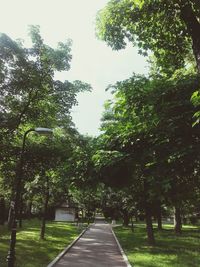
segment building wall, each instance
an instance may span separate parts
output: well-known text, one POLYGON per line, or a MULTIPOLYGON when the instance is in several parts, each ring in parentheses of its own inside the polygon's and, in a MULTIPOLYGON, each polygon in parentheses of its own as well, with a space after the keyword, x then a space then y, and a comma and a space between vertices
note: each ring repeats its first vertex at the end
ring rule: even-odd
POLYGON ((71 211, 69 211, 65 209, 56 209, 55 216, 55 221, 74 221, 75 219, 75 213, 71 211))

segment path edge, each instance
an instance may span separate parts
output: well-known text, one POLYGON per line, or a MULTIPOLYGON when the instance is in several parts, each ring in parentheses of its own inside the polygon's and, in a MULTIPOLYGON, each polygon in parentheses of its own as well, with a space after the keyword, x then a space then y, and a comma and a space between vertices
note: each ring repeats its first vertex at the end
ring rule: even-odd
POLYGON ((127 256, 126 255, 119 242, 111 226, 111 230, 117 244, 121 254, 122 254, 124 260, 127 265, 127 267, 133 267, 130 263, 127 256))
POLYGON ((73 245, 77 242, 90 227, 90 225, 86 227, 74 241, 71 242, 73 243, 71 243, 59 254, 58 255, 55 259, 48 264, 47 267, 52 267, 66 254, 73 245))

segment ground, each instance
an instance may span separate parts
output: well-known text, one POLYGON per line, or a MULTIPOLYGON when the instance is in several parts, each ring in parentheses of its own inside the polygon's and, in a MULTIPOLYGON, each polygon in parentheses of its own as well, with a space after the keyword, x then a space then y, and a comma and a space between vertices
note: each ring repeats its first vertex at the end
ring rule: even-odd
MULTIPOLYGON (((50 262, 68 245, 78 236, 81 230, 71 223, 59 222, 48 222, 46 230, 45 240, 39 240, 40 226, 40 220, 32 220, 23 222, 23 227, 17 235, 16 252, 16 267, 42 267, 46 266, 50 262)), ((6 226, 0 226, 0 267, 7 267, 6 258, 8 250, 10 235, 8 231, 6 226)))
POLYGON ((124 250, 127 255, 130 262, 134 267, 172 267, 199 267, 200 257, 200 227, 190 226, 183 226, 183 234, 180 236, 175 236, 172 225, 164 225, 164 230, 159 232, 155 229, 156 247, 151 247, 147 245, 145 228, 145 224, 137 224, 135 228, 133 233, 130 228, 127 228, 119 226, 114 228, 116 234, 124 250))
MULTIPOLYGON (((165 224, 163 232, 155 229, 156 246, 152 247, 147 245, 145 225, 140 223, 135 225, 133 233, 130 227, 115 226, 114 230, 119 240, 122 247, 127 255, 130 262, 134 267, 189 267, 199 267, 200 257, 200 227, 188 225, 183 227, 183 234, 179 236, 175 235, 173 230, 173 226, 165 224)), ((77 237, 82 229, 78 228, 73 223, 57 222, 48 222, 46 231, 45 240, 39 240, 40 225, 40 221, 35 219, 36 220, 25 221, 22 228, 17 235, 16 253, 17 261, 16 267, 44 267, 50 262, 67 246, 77 237)), ((0 267, 7 267, 6 258, 8 250, 10 234, 9 233, 6 226, 0 226, 0 267)))

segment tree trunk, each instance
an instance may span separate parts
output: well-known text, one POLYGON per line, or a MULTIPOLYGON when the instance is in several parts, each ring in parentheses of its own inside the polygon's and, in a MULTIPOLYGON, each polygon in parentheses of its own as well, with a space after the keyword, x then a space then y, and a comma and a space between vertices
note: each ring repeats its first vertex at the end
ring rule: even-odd
POLYGON ((32 206, 32 201, 28 201, 26 211, 28 219, 31 218, 32 212, 31 214, 32 206))
POLYGON ((185 23, 189 34, 191 36, 193 44, 192 45, 193 51, 196 61, 198 71, 200 74, 200 24, 196 16, 190 3, 185 3, 187 4, 181 4, 180 8, 181 12, 181 17, 185 23))
POLYGON ((138 215, 136 211, 135 214, 135 221, 138 222, 138 215))
POLYGON ((3 225, 4 225, 5 219, 5 201, 3 196, 1 197, 0 198, 0 224, 3 225))
POLYGON ((145 209, 146 224, 147 236, 148 244, 153 246, 154 244, 155 246, 155 241, 153 229, 152 219, 149 205, 146 204, 145 209))
POLYGON ((123 226, 128 227, 130 221, 130 217, 127 211, 123 211, 123 226))
POLYGON ((42 220, 40 235, 40 239, 44 239, 45 234, 46 220, 47 211, 49 199, 49 179, 50 178, 46 177, 46 191, 45 195, 44 208, 42 220))
POLYGON ((182 227, 181 216, 180 207, 176 206, 174 208, 174 229, 176 234, 181 234, 182 227))
POLYGON ((162 218, 160 213, 159 216, 157 218, 157 227, 160 232, 162 229, 162 218))
POLYGON ((10 203, 9 209, 8 211, 7 226, 10 231, 13 223, 14 211, 13 201, 14 199, 14 186, 13 186, 11 194, 10 203))
POLYGON ((134 227, 133 220, 133 216, 131 216, 131 231, 134 232, 134 227))
POLYGON ((157 219, 157 226, 158 230, 162 230, 162 214, 161 205, 159 201, 158 203, 156 215, 157 219))
POLYGON ((23 198, 21 193, 20 203, 19 214, 19 228, 22 228, 22 221, 23 207, 23 198))
POLYGON ((144 180, 144 206, 145 212, 146 226, 147 236, 148 244, 152 246, 155 245, 155 241, 153 229, 152 218, 151 210, 150 205, 149 206, 147 195, 148 197, 148 189, 147 182, 148 181, 144 180))
POLYGON ((14 214, 14 210, 12 206, 10 206, 8 216, 8 220, 7 225, 9 230, 10 230, 13 223, 14 214))

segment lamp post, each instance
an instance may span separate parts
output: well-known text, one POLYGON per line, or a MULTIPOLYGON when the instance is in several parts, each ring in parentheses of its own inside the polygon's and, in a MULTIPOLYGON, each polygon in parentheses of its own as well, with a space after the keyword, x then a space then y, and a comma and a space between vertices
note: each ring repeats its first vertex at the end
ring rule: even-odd
POLYGON ((8 267, 14 267, 15 259, 15 249, 16 237, 17 219, 19 208, 20 199, 21 191, 22 178, 23 170, 24 155, 26 138, 28 134, 29 133, 33 131, 41 135, 51 135, 53 132, 53 130, 48 128, 44 128, 38 127, 40 128, 32 128, 28 130, 24 133, 22 147, 20 155, 19 164, 16 173, 14 184, 15 188, 14 189, 15 194, 14 197, 14 201, 11 202, 11 208, 13 212, 13 216, 11 228, 10 247, 8 252, 7 259, 8 267))

